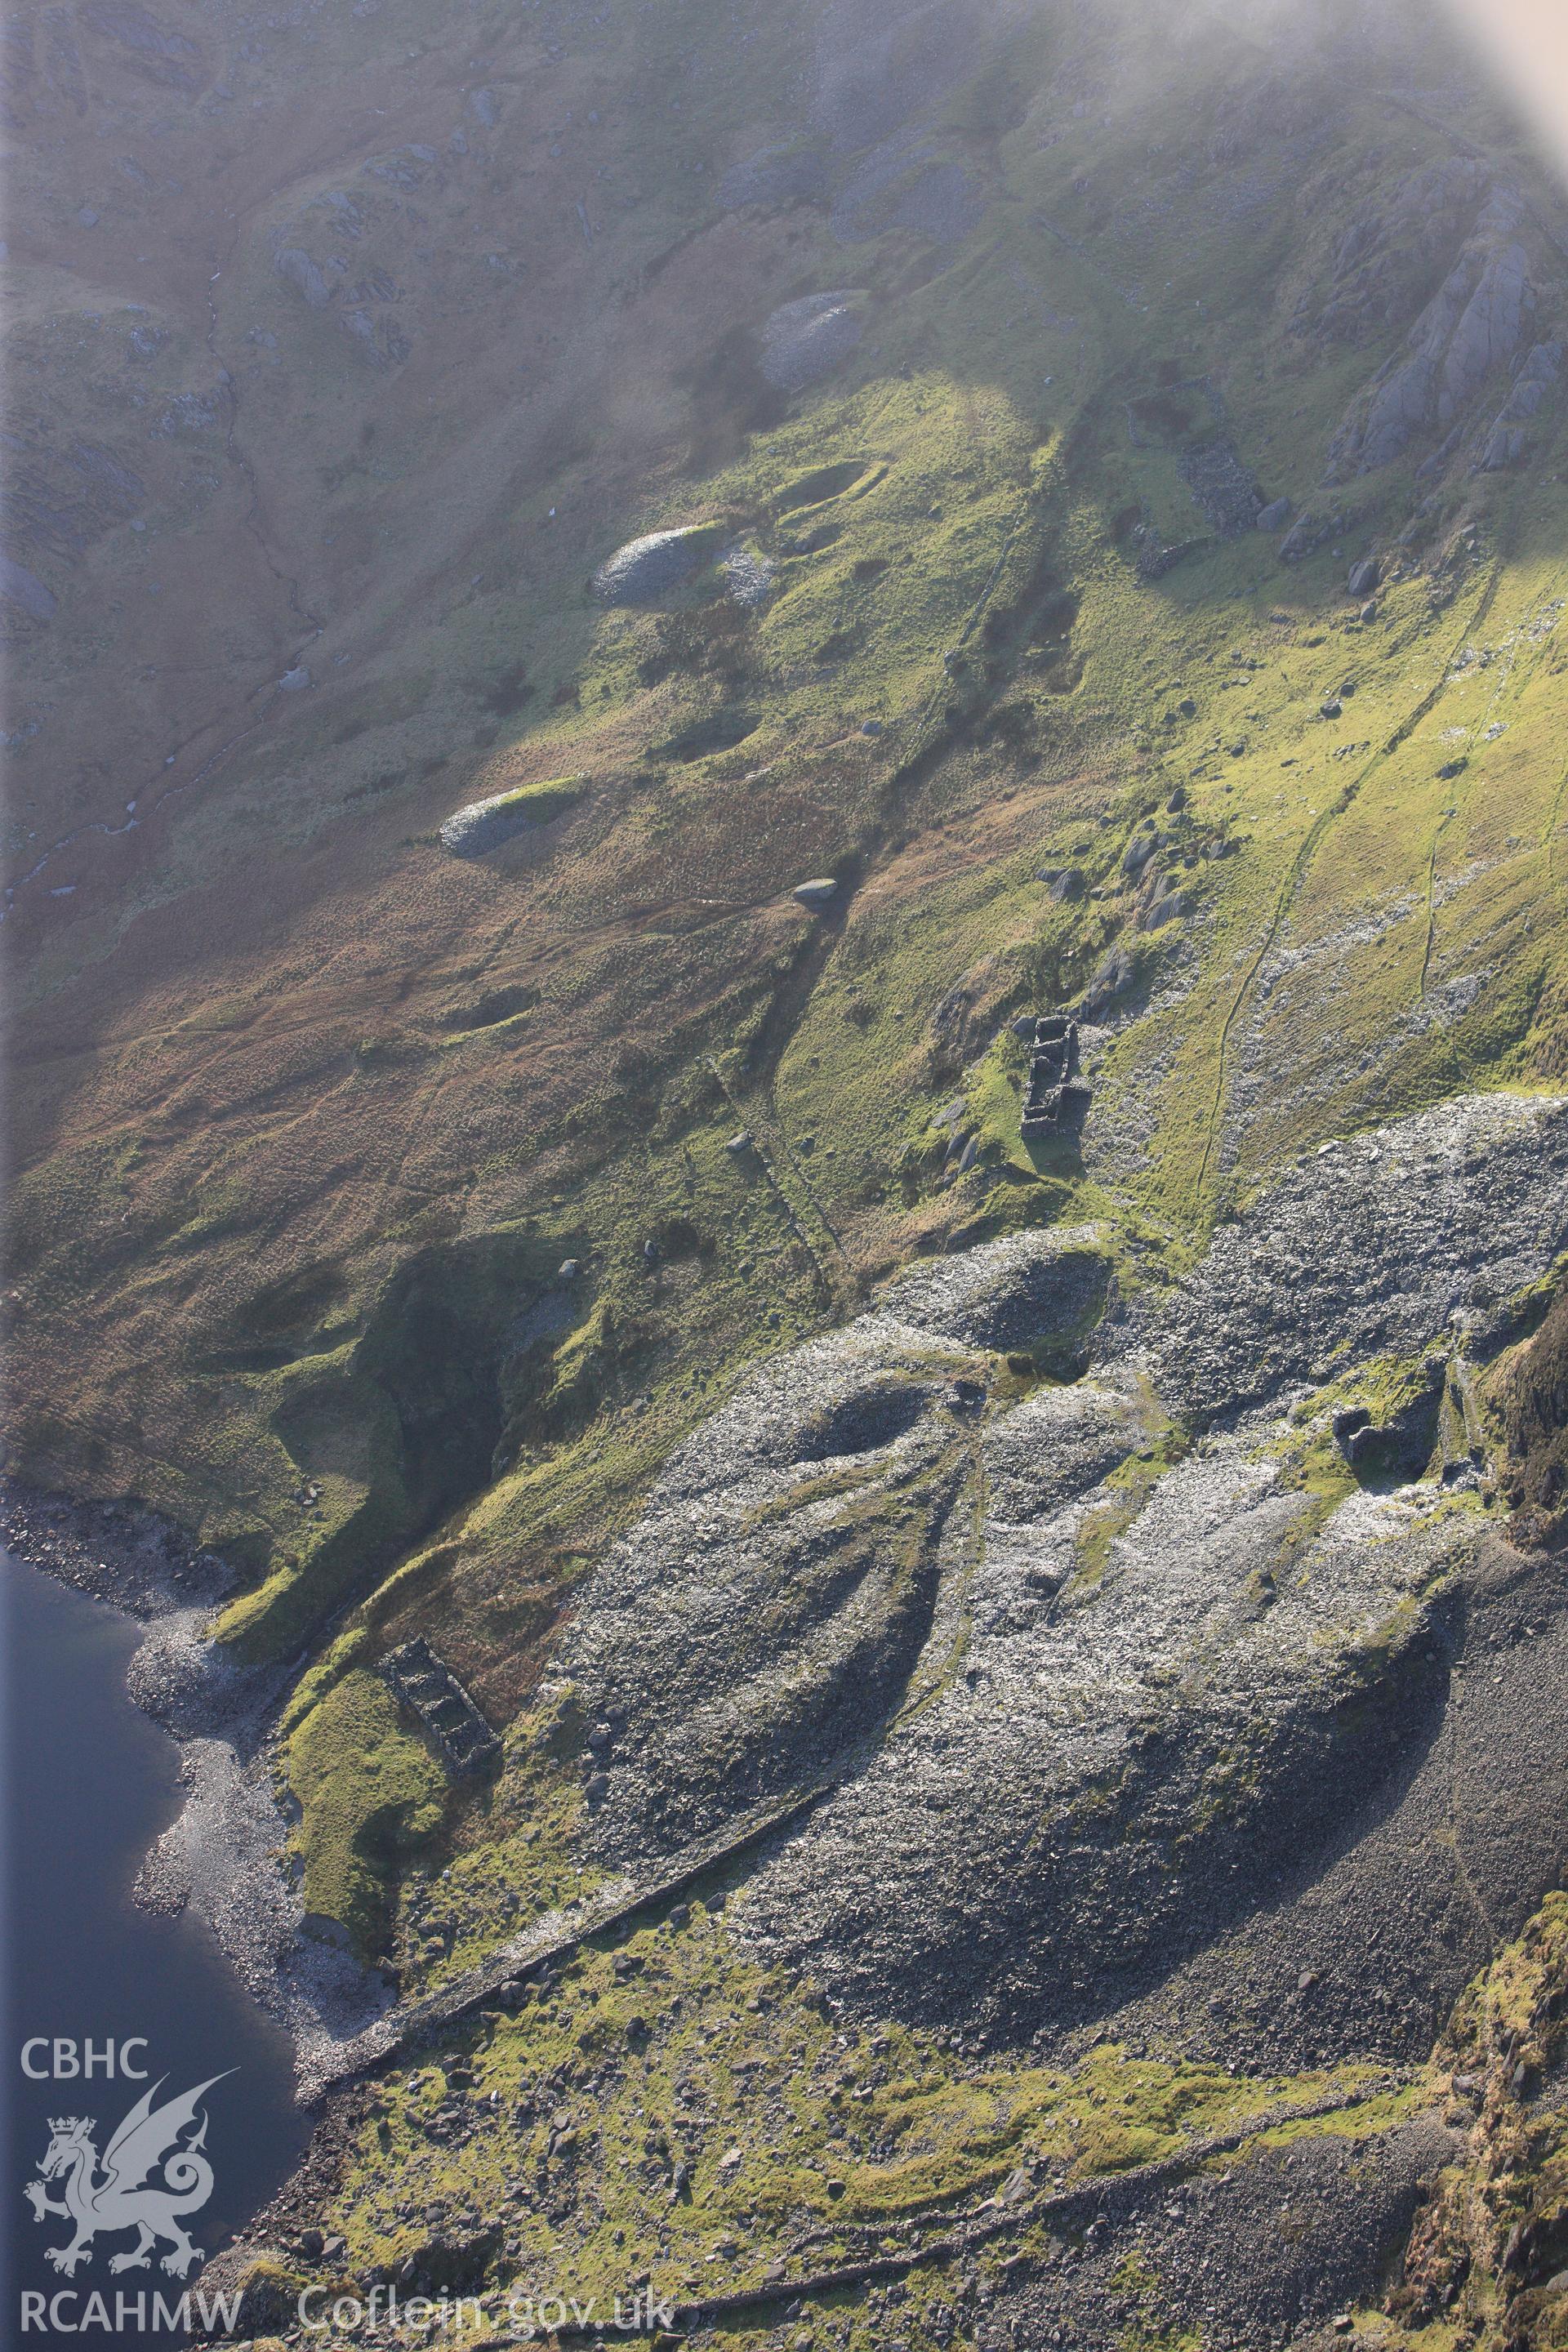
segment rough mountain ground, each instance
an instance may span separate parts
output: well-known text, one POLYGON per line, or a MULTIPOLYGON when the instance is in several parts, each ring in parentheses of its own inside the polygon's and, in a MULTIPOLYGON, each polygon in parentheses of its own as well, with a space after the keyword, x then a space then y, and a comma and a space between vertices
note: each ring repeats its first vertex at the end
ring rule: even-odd
POLYGON ((1196 2330, 1247 2345, 1366 2305, 1363 2331, 1501 2340, 1555 2326, 1552 2103, 1498 2056, 1510 2027, 1551 2063, 1561 1862, 1559 1090, 1564 1067, 1560 463, 1566 217, 1511 121, 1425 12, 1196 13, 1163 29, 1099 8, 72 5, 13 27, 8 88, 15 310, 3 605, 12 640, 12 1467, 79 1496, 132 1496, 234 1572, 209 1642, 181 1648, 180 1719, 200 1734, 204 1689, 268 1692, 248 1787, 274 1775, 289 1839, 263 1908, 347 1940, 368 1973, 342 2031, 387 1998, 459 2000, 541 1936, 561 1948, 543 1984, 435 2027, 430 2045, 338 2095, 278 2217, 268 2279, 495 2279, 566 2259, 583 2291, 656 2280, 750 2294, 708 2324, 736 2341, 1157 2343, 1196 2330), (506 1737, 494 1780, 451 1780, 379 1663, 422 1633, 506 1737), (1079 1013, 1093 1090, 1082 1135, 1026 1146, 1017 1132, 1026 1049, 1013 1023, 1037 1010, 1079 1013), (708 1838, 689 1887, 581 1933, 708 1838), (1449 2092, 1466 2035, 1492 2034, 1479 2117, 1449 2092), (764 2275, 894 2263, 770 2303, 764 2275), (1433 2168, 1414 2269, 1373 2319, 1433 2168))

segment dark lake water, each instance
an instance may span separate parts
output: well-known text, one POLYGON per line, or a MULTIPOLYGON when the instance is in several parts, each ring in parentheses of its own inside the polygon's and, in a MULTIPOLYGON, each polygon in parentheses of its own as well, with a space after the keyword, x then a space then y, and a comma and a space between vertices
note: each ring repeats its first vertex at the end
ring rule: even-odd
MULTIPOLYGON (((22 2192, 46 2151, 51 2116, 91 2116, 100 2155, 125 2115, 157 2077, 167 2076, 156 2104, 223 2074, 204 2100, 214 2187, 207 2203, 188 2217, 189 2234, 211 2257, 279 2184, 303 2147, 308 2125, 291 2099, 292 2062, 288 2038, 250 2000, 200 1921, 147 1915, 130 1895, 142 1854, 179 1810, 176 1749, 126 1696, 123 1675, 139 1636, 132 1622, 0 1552, 0 1629, 4 1632, 3 1742, 5 1778, 3 1932, 9 2171, 0 2207, 10 2272, 0 2289, 0 2343, 64 2343, 63 2333, 21 2332, 22 2293, 79 2291, 59 2315, 80 2326, 93 2289, 104 2294, 110 2327, 86 2326, 69 2340, 89 2346, 172 2344, 177 2334, 113 2326, 116 2293, 146 2291, 149 2324, 154 2291, 176 2301, 181 2286, 158 2266, 167 2245, 156 2246, 150 2268, 110 2274, 110 2257, 132 2248, 131 2233, 100 2238, 70 2280, 47 2265, 43 2249, 67 2242, 71 2224, 53 2216, 36 2222, 22 2192), (54 2066, 53 2043, 146 2042, 132 2057, 149 2080, 28 2079, 22 2049, 35 2036, 50 2045, 29 2053, 34 2067, 54 2066)), ((47 2193, 58 2202, 64 2184, 55 2179, 47 2193)), ((200 2287, 199 2265, 184 2283, 200 2287)))

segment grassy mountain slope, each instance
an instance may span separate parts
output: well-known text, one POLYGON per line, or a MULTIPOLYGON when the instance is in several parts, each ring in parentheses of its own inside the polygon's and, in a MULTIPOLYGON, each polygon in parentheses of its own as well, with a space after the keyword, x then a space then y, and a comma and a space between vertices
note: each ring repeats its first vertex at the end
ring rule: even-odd
MULTIPOLYGON (((581 1738, 548 1681, 553 1628, 672 1449, 762 1357, 847 1316, 896 1264, 1034 1223, 1096 1218, 1115 1232, 1129 1286, 1175 1272, 1280 1160, 1460 1091, 1548 1087, 1564 1069, 1563 415, 1550 364, 1507 464, 1487 459, 1530 352, 1568 335, 1568 208, 1493 97, 1418 12, 1300 22, 1197 8, 1155 38, 1136 16, 1014 6, 323 5, 276 16, 77 8, 23 16, 14 93, 16 514, 8 940, 16 971, 9 1461, 26 1478, 157 1505, 243 1571, 217 1631, 242 1658, 291 1662, 286 1754, 310 1903, 422 1990, 577 1883, 581 1738), (429 1634, 509 1739, 493 1793, 439 1787, 367 1669, 415 1629, 429 1634), (1095 1106, 1080 1143, 1019 1139, 1020 1013, 1081 1005, 1095 1106), (1375 466, 1368 421, 1458 273, 1495 290, 1468 346, 1448 319, 1426 407, 1375 466), (763 324, 784 303, 845 289, 859 338, 810 383, 770 382, 763 324), (692 575, 647 607, 603 603, 590 575, 626 541, 710 526, 692 575), (461 805, 568 776, 575 784, 506 846, 457 858, 438 830, 461 805), (738 600, 715 559, 738 548, 768 573, 758 602, 738 600), (433 1866, 451 1866, 442 1934, 423 1930, 433 1866), (825 910, 792 896, 815 877, 839 882, 825 910)), ((392 2095, 342 2211, 371 2251, 423 2162, 392 2095)), ((1012 2126, 931 2114, 904 2123, 952 2189, 999 2179, 1012 2126)), ((1126 2127, 1149 2154, 1189 2090, 1161 2076, 1126 2127)), ((605 2205, 615 2253, 685 2222, 605 2205)), ((697 2006, 770 1999, 733 1963, 697 2006)))

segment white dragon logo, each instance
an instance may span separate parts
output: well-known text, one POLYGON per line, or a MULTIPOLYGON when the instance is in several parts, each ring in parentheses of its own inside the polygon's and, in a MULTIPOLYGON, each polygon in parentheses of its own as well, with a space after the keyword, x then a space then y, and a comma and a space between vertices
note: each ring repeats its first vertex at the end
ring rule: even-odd
POLYGON ((101 2177, 91 2117, 50 2118, 51 2137, 36 2179, 24 2190, 37 2221, 55 2216, 72 2221, 76 2232, 68 2244, 46 2249, 46 2260, 68 2276, 89 2256, 94 2236, 136 2229, 137 2244, 110 2260, 112 2273, 148 2265, 155 2242, 167 2240, 172 2250, 161 2258, 163 2270, 183 2279, 204 2256, 183 2225, 181 2217, 201 2209, 211 2194, 215 2177, 204 2149, 207 2122, 199 2103, 221 2074, 154 2109, 152 2103, 166 2076, 153 2084, 121 2122, 103 2154, 101 2177), (64 2175, 63 2202, 49 2200, 45 2184, 64 2175), (183 2147, 178 2137, 200 2115, 199 2129, 183 2147))

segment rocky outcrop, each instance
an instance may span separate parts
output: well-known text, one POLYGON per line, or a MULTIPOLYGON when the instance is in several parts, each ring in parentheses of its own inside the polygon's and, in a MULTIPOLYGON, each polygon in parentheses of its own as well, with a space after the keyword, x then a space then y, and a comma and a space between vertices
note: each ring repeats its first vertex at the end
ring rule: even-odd
POLYGON ((1394 1782, 1441 1722, 1454 1636, 1485 1545, 1475 1513, 1441 1483, 1380 1464, 1330 1506, 1288 1467, 1286 1405, 1376 1360, 1447 1358, 1488 1344, 1509 1293, 1539 1276, 1568 1239, 1568 1106, 1500 1097, 1450 1105, 1288 1170, 1167 1300, 1110 1310, 1086 1378, 994 1407, 998 1352, 1037 1351, 1093 1320, 1110 1273, 1094 1234, 1028 1234, 910 1274, 855 1324, 765 1368, 674 1462, 646 1517, 584 1591, 565 1663, 602 1727, 589 1785, 600 1852, 619 1864, 660 1852, 807 1778, 840 1779, 733 1907, 759 1948, 812 1967, 840 1996, 925 2017, 1056 2030, 1134 1997, 1213 1938, 1239 1930, 1279 1874, 1332 1847, 1370 1792, 1394 1782))
POLYGON ((1383 203, 1365 205, 1339 236, 1331 257, 1330 293, 1319 306, 1305 295, 1298 306, 1295 325, 1324 342, 1354 344, 1410 319, 1431 294, 1473 226, 1488 185, 1487 168, 1473 157, 1453 156, 1407 172, 1383 203))
POLYGON ((294 288, 311 309, 324 309, 331 303, 331 293, 321 268, 302 247, 286 245, 276 252, 274 266, 279 276, 294 288))
POLYGON ((1328 479, 1372 472, 1403 454, 1420 436, 1444 433, 1466 414, 1488 377, 1512 361, 1536 305, 1524 208, 1512 194, 1495 189, 1486 200, 1456 261, 1411 328, 1404 354, 1391 357, 1351 410, 1330 445, 1328 479))
POLYGON ((1499 470, 1520 460, 1528 446, 1527 425, 1552 401, 1560 379, 1563 347, 1559 341, 1534 345, 1518 369, 1510 393, 1483 440, 1479 461, 1481 470, 1499 470))

